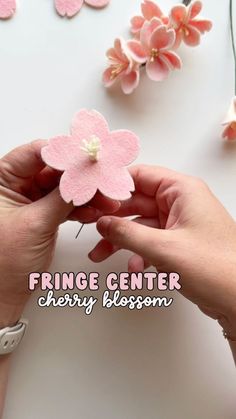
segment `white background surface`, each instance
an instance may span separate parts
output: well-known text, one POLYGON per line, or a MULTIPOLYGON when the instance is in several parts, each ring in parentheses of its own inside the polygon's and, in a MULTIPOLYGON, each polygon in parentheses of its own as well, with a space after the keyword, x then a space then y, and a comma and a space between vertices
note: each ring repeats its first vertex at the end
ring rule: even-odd
MULTIPOLYGON (((58 17, 53 8, 52 0, 20 0, 16 16, 10 21, 0 23, 0 148, 1 154, 18 145, 35 138, 46 138, 68 132, 72 115, 82 107, 95 108, 105 114, 113 129, 124 128, 132 129, 141 137, 142 149, 139 162, 162 165, 204 178, 232 214, 236 216, 236 146, 224 146, 220 138, 220 125, 233 93, 233 62, 230 44, 228 12, 228 0, 205 0, 205 15, 214 21, 214 30, 203 38, 201 46, 196 49, 183 48, 181 54, 184 64, 183 70, 174 74, 163 84, 154 84, 143 77, 140 87, 130 98, 120 93, 112 94, 103 89, 100 80, 105 63, 105 52, 117 35, 128 37, 129 18, 139 11, 140 0, 111 0, 111 5, 100 12, 84 6, 79 15, 69 21, 58 17)), ((36 304, 36 294, 28 306, 25 314, 30 320, 30 328, 22 345, 14 357, 4 419, 78 418, 91 419, 200 419, 232 419, 236 417, 235 372, 230 352, 218 326, 180 296, 176 295, 174 305, 168 310, 149 309, 141 312, 130 312, 126 310, 106 311, 96 306, 94 314, 87 318, 78 309, 39 309, 36 304)), ((94 226, 86 227, 76 243, 74 238, 78 225, 68 223, 62 228, 52 271, 91 271, 99 269, 101 280, 111 271, 126 271, 128 253, 123 253, 115 256, 108 262, 95 267, 87 258, 87 252, 96 244, 97 236, 94 226)), ((168 9, 176 2, 159 0, 160 5, 168 9)))

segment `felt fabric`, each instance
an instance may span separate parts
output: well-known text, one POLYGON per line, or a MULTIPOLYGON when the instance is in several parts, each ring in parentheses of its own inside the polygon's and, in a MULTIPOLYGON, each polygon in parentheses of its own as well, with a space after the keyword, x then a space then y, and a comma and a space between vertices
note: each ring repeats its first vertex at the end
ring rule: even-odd
POLYGON ((61 136, 53 138, 49 141, 48 145, 42 149, 42 158, 47 165, 53 168, 63 172, 60 182, 60 192, 63 199, 68 203, 72 201, 75 206, 80 206, 89 202, 98 190, 104 195, 112 199, 123 200, 130 198, 131 194, 134 190, 134 182, 126 167, 133 162, 138 155, 139 149, 139 141, 137 136, 130 131, 124 130, 110 131, 107 123, 103 116, 95 110, 90 111, 82 110, 75 115, 72 124, 70 136, 61 136), (97 152, 97 160, 93 160, 86 150, 85 144, 89 144, 95 137, 99 142, 100 146, 97 152))
POLYGON ((111 0, 54 0, 55 2, 55 6, 57 11, 62 17, 66 16, 70 18, 71 17, 72 17, 79 12, 84 2, 91 6, 95 8, 100 8, 106 6, 109 2, 111 0))
POLYGON ((134 16, 131 20, 131 33, 133 33, 136 37, 140 37, 140 32, 145 22, 145 21, 149 21, 153 19, 154 17, 160 19, 164 24, 168 24, 169 22, 169 17, 164 15, 164 14, 158 5, 154 2, 150 0, 144 0, 142 4, 141 5, 142 16, 134 16))
POLYGON ((0 0, 0 18, 3 19, 7 19, 13 16, 15 12, 16 8, 16 0, 0 0))

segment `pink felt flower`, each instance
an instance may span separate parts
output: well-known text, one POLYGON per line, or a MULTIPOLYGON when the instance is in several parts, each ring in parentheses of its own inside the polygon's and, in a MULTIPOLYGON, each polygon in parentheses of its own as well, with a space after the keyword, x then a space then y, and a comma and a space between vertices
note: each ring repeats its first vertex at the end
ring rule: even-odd
POLYGON ((15 12, 16 8, 16 0, 0 0, 0 18, 3 19, 7 19, 13 16, 15 12))
POLYGON ((63 16, 72 17, 79 12, 84 2, 90 6, 96 8, 101 8, 106 6, 110 1, 111 0, 54 0, 56 9, 59 14, 59 15, 63 16))
POLYGON ((174 28, 176 32, 176 40, 175 47, 177 48, 183 40, 188 46, 197 46, 200 42, 201 34, 203 34, 207 31, 210 31, 212 27, 212 22, 209 20, 196 18, 202 10, 202 2, 198 0, 194 1, 188 6, 181 4, 173 7, 170 14, 170 23, 174 28))
POLYGON ((170 71, 176 69, 180 69, 182 64, 178 55, 171 50, 175 42, 175 33, 174 29, 168 29, 167 26, 163 25, 162 21, 154 17, 150 22, 146 21, 144 24, 140 34, 140 41, 136 40, 130 40, 127 44, 131 52, 131 54, 134 60, 141 64, 146 64, 146 72, 150 79, 156 81, 162 81, 168 76, 170 71))
POLYGON ((61 136, 51 139, 48 145, 42 149, 42 158, 46 164, 55 169, 64 172, 61 178, 59 187, 62 198, 68 203, 72 201, 75 206, 80 206, 85 204, 90 201, 98 190, 107 197, 118 200, 124 200, 129 198, 134 190, 134 182, 126 167, 136 159, 139 149, 139 142, 137 136, 132 132, 125 130, 110 131, 107 123, 103 116, 95 111, 82 110, 75 115, 72 123, 71 136, 61 136))
POLYGON ((236 96, 232 99, 231 103, 226 119, 223 124, 225 127, 224 131, 222 136, 227 140, 232 141, 232 140, 236 140, 236 96))
POLYGON ((164 24, 168 24, 169 18, 163 14, 163 13, 158 5, 154 2, 150 0, 144 0, 142 4, 141 5, 142 16, 134 16, 131 20, 131 32, 137 37, 139 37, 140 33, 141 30, 145 22, 145 21, 149 21, 154 17, 159 18, 164 24))
POLYGON ((132 58, 126 42, 121 38, 117 38, 114 43, 114 47, 107 51, 107 56, 109 60, 109 66, 103 74, 103 82, 107 88, 108 87, 112 86, 115 82, 119 80, 121 84, 122 91, 126 94, 131 94, 138 85, 140 80, 139 65, 132 58))

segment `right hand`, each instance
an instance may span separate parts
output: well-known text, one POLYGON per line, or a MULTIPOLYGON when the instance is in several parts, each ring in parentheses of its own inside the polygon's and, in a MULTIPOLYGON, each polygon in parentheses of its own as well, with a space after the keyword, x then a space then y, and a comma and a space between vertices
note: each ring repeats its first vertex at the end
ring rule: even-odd
POLYGON ((202 180, 159 167, 137 166, 131 168, 130 172, 135 182, 136 190, 132 198, 122 204, 115 216, 104 216, 97 222, 97 228, 103 238, 89 255, 93 262, 101 262, 119 249, 128 249, 135 253, 129 261, 129 271, 140 271, 152 265, 162 272, 177 272, 181 275, 182 294, 198 306, 204 313, 217 320, 226 332, 236 340, 236 223, 202 180), (124 218, 128 216, 139 216, 132 221, 124 218))

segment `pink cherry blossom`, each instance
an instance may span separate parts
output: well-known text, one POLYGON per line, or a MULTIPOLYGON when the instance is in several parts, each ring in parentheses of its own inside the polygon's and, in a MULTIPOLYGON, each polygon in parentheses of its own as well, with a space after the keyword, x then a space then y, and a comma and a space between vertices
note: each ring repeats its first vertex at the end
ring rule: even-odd
POLYGON ((130 40, 127 44, 132 56, 135 61, 141 64, 146 64, 146 72, 150 79, 156 81, 161 81, 168 77, 170 71, 176 69, 180 69, 182 64, 178 55, 171 50, 175 42, 175 30, 167 28, 160 19, 154 18, 150 22, 146 21, 144 24, 140 34, 140 40, 130 40))
POLYGON ((107 51, 107 56, 109 60, 109 66, 103 74, 103 81, 106 87, 112 86, 115 82, 119 80, 121 84, 122 89, 125 94, 129 94, 133 92, 136 87, 138 86, 140 77, 139 69, 139 65, 132 59, 131 55, 126 43, 122 38, 117 38, 114 43, 114 47, 107 51))
POLYGON ((13 16, 15 12, 16 8, 16 0, 0 0, 0 18, 3 19, 7 19, 13 16))
POLYGON ((110 1, 111 0, 54 0, 55 2, 55 6, 58 13, 62 16, 72 17, 79 12, 83 4, 85 3, 92 7, 97 8, 101 8, 106 6, 110 1))
POLYGON ((202 2, 198 0, 192 2, 187 6, 180 4, 173 7, 170 14, 170 23, 174 28, 176 32, 176 39, 175 48, 177 48, 183 40, 188 46, 197 46, 200 42, 201 34, 203 34, 207 31, 210 31, 212 27, 212 22, 209 20, 196 18, 202 10, 202 2))
POLYGON ((236 96, 232 99, 231 103, 226 119, 223 124, 225 127, 224 131, 222 135, 225 139, 230 141, 235 140, 236 140, 236 96))
POLYGON ((142 4, 141 5, 142 16, 134 16, 131 20, 131 32, 137 37, 139 37, 140 33, 141 30, 145 22, 145 21, 149 21, 154 17, 159 18, 164 24, 168 24, 169 19, 168 17, 164 15, 159 6, 154 2, 150 0, 144 0, 142 4))
POLYGON ((42 148, 42 158, 47 165, 57 170, 64 172, 61 178, 59 187, 62 198, 68 203, 72 201, 75 206, 80 206, 85 204, 91 200, 98 190, 104 195, 112 199, 121 200, 125 200, 131 197, 131 192, 135 190, 133 180, 126 167, 135 160, 139 151, 139 140, 135 134, 127 130, 110 131, 107 123, 103 116, 96 111, 81 110, 75 116, 72 122, 71 136, 61 136, 51 139, 46 147, 42 148))

